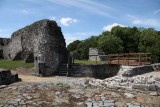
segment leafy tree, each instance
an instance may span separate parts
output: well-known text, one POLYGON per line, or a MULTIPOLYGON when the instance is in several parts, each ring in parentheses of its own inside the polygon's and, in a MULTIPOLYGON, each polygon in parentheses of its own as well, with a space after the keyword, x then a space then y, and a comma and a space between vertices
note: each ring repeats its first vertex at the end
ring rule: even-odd
POLYGON ((113 27, 111 31, 111 34, 115 36, 120 38, 123 42, 122 44, 124 48, 123 52, 125 53, 132 52, 138 52, 139 37, 139 32, 137 27, 129 28, 131 27, 125 27, 115 26, 117 27, 113 27))
POLYGON ((89 48, 93 47, 97 47, 98 45, 98 41, 99 37, 95 36, 91 36, 91 37, 83 41, 81 41, 83 42, 79 44, 77 48, 77 52, 79 53, 80 57, 80 59, 88 59, 89 55, 88 57, 89 49, 89 48))
POLYGON ((123 41, 119 38, 113 35, 112 36, 109 32, 106 32, 102 33, 102 34, 100 38, 99 37, 99 41, 98 45, 100 50, 101 50, 107 54, 114 53, 118 53, 123 51, 122 42, 123 41))
POLYGON ((152 54, 152 62, 160 62, 160 35, 157 34, 159 33, 152 28, 147 28, 149 29, 146 29, 141 32, 139 46, 139 51, 142 52, 148 52, 152 54))
POLYGON ((67 50, 70 52, 72 52, 76 51, 77 47, 82 41, 78 40, 76 40, 74 41, 67 46, 67 50))
POLYGON ((143 28, 131 27, 126 27, 114 26, 111 31, 101 32, 103 33, 98 36, 92 36, 89 38, 82 41, 76 40, 69 44, 67 48, 70 51, 75 51, 79 54, 81 59, 88 59, 88 56, 89 48, 94 47, 94 48, 98 48, 103 51, 107 54, 112 53, 117 53, 140 52, 150 52, 152 55, 152 62, 160 62, 160 31, 157 31, 152 28, 148 28, 148 29, 141 27, 143 28))

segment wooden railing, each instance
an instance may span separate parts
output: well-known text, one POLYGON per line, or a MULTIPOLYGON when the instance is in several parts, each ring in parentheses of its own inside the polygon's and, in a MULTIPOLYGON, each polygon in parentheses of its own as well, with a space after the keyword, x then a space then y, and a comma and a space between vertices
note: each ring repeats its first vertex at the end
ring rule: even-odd
POLYGON ((122 54, 109 54, 108 57, 108 63, 111 64, 115 64, 130 65, 147 65, 151 64, 151 54, 149 53, 124 53, 122 54))

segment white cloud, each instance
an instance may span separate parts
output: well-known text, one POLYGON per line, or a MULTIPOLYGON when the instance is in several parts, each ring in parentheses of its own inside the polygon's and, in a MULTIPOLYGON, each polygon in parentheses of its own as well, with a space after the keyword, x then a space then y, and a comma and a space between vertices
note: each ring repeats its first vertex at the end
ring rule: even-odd
POLYGON ((159 9, 155 11, 154 10, 154 14, 156 14, 160 13, 160 9, 159 9))
POLYGON ((56 18, 57 17, 52 16, 48 18, 51 20, 54 20, 55 22, 56 18))
POLYGON ((155 26, 160 26, 160 22, 159 22, 155 19, 143 19, 136 17, 132 15, 127 15, 127 17, 131 18, 132 22, 132 24, 138 25, 142 25, 155 26))
POLYGON ((77 19, 75 19, 67 17, 68 18, 62 18, 60 19, 60 23, 65 26, 68 26, 73 23, 77 23, 77 19))
POLYGON ((157 20, 153 19, 143 19, 145 20, 139 19, 135 19, 137 20, 133 20, 132 23, 135 24, 149 25, 154 26, 159 26, 159 22, 157 20))
POLYGON ((108 25, 103 27, 103 30, 106 31, 111 31, 111 29, 115 26, 119 26, 124 27, 126 26, 121 24, 115 23, 108 25))

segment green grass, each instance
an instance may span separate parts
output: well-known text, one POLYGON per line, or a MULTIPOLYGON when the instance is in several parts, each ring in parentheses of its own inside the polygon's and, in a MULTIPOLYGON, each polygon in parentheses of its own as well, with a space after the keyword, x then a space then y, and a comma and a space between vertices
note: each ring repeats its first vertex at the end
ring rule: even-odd
POLYGON ((10 60, 0 60, 0 68, 9 69, 15 69, 19 67, 29 68, 34 67, 34 63, 24 63, 24 61, 22 60, 18 60, 14 61, 10 60))
MULTIPOLYGON (((14 61, 10 60, 0 60, 0 68, 9 69, 13 70, 14 69, 21 67, 28 68, 34 67, 34 63, 24 63, 24 61, 22 60, 18 60, 14 61)), ((81 60, 75 60, 74 63, 77 64, 96 64, 96 61, 81 60)), ((97 64, 105 64, 108 62, 106 61, 97 61, 97 64)))
POLYGON ((107 64, 107 61, 97 61, 97 63, 96 62, 96 61, 83 60, 74 60, 75 65, 76 64, 107 64))

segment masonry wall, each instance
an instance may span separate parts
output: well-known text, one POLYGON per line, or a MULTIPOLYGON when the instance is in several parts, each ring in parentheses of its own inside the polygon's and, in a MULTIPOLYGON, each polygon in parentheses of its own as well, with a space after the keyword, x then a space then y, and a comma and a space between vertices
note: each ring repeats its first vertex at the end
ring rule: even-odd
POLYGON ((120 75, 125 77, 129 77, 142 74, 154 71, 160 71, 160 63, 158 63, 156 64, 140 66, 127 66, 112 64, 104 64, 92 65, 76 64, 72 65, 71 70, 70 68, 69 76, 78 77, 92 77, 102 79, 106 79, 104 78, 111 77, 116 75, 120 75))
POLYGON ((7 44, 11 41, 10 40, 9 38, 0 38, 0 59, 4 59, 3 52, 4 49, 3 48, 7 45, 9 45, 7 44))
POLYGON ((10 59, 15 60, 20 59, 27 60, 27 58, 32 58, 35 64, 35 71, 37 75, 48 76, 56 74, 59 64, 66 63, 68 58, 68 52, 66 48, 66 43, 60 28, 55 21, 52 21, 45 19, 36 22, 17 31, 12 34, 11 38, 11 42, 5 48, 4 46, 4 51, 3 53, 5 57, 5 59, 10 59))
POLYGON ((103 79, 109 77, 111 77, 117 75, 118 72, 120 68, 120 65, 111 65, 105 64, 91 65, 75 64, 74 66, 73 64, 70 72, 70 76, 77 77, 91 77, 103 79), (73 71, 71 70, 74 69, 73 71))
POLYGON ((89 60, 92 61, 106 61, 107 57, 108 56, 105 56, 104 52, 99 51, 97 48, 89 48, 89 60))
POLYGON ((160 71, 160 63, 156 63, 156 64, 147 65, 139 66, 123 66, 122 64, 118 73, 118 75, 127 76, 128 76, 128 77, 142 74, 147 73, 154 71, 160 71))
POLYGON ((14 73, 16 74, 13 73, 9 70, 4 69, 0 69, 0 85, 7 85, 21 80, 18 78, 18 74, 14 73))

